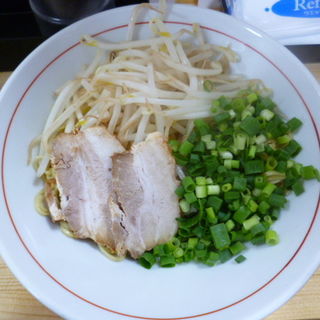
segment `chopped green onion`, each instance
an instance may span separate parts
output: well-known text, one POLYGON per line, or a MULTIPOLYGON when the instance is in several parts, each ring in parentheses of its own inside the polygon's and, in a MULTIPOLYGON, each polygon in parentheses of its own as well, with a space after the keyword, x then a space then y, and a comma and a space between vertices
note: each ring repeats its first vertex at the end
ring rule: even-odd
POLYGON ((287 163, 287 167, 288 169, 294 167, 295 160, 294 162, 294 160, 288 160, 287 163))
POLYGON ((285 197, 281 195, 272 193, 269 199, 269 204, 274 207, 279 208, 285 207, 284 206, 287 201, 285 197))
POLYGON ((233 220, 229 219, 225 224, 228 231, 230 232, 235 226, 235 224, 233 220))
POLYGON ((217 114, 213 116, 214 121, 218 124, 230 119, 231 117, 229 113, 230 112, 223 112, 218 114, 217 114))
POLYGON ((262 160, 252 160, 245 162, 244 165, 245 174, 249 175, 252 174, 262 173, 264 170, 264 164, 262 160))
POLYGON ((302 149, 301 145, 296 141, 295 140, 291 140, 283 150, 284 151, 288 153, 289 155, 293 157, 297 155, 302 149))
POLYGON ((233 185, 233 189, 239 191, 244 191, 246 189, 247 185, 247 179, 243 177, 235 177, 234 180, 233 185))
POLYGON ((169 143, 170 148, 171 146, 172 151, 177 152, 179 150, 180 142, 176 140, 170 140, 169 143))
POLYGON ((156 263, 156 259, 153 254, 149 252, 145 252, 139 259, 138 261, 144 268, 149 269, 156 263))
POLYGON ((289 162, 287 161, 279 161, 276 168, 275 167, 276 171, 280 172, 285 173, 288 168, 289 168, 287 164, 289 162))
POLYGON ((252 237, 251 243, 255 245, 261 245, 265 243, 265 236, 264 234, 253 238, 252 237))
POLYGON ((224 200, 228 202, 231 202, 229 201, 240 199, 240 192, 236 191, 229 191, 224 193, 224 200))
POLYGON ((232 255, 228 249, 226 249, 219 252, 219 258, 221 263, 223 263, 231 259, 232 257, 232 255))
POLYGON ((187 192, 191 192, 194 191, 196 186, 194 180, 189 176, 185 176, 187 177, 184 177, 182 181, 182 185, 187 192))
POLYGON ((261 134, 257 136, 255 140, 256 144, 259 145, 265 143, 267 141, 267 137, 266 139, 265 135, 261 134))
POLYGON ((239 97, 238 99, 237 97, 233 99, 231 103, 232 103, 232 108, 238 112, 238 113, 244 110, 246 106, 246 102, 245 99, 239 97))
POLYGON ((251 93, 247 96, 247 100, 249 104, 252 104, 253 102, 257 101, 258 98, 257 94, 253 93, 251 93))
POLYGON ((277 186, 271 183, 267 183, 267 184, 262 190, 262 194, 267 195, 265 196, 270 196, 277 187, 277 186))
POLYGON ((231 109, 230 111, 229 109, 229 113, 232 120, 233 119, 237 116, 236 115, 235 111, 231 109))
POLYGON ((232 169, 239 169, 240 167, 240 161, 238 160, 231 160, 231 165, 232 169))
POLYGON ((283 122, 280 118, 279 116, 275 116, 272 120, 267 123, 265 127, 266 133, 269 138, 274 137, 272 138, 276 138, 282 135, 283 133, 281 130, 281 125, 283 122))
POLYGON ((233 219, 238 222, 242 224, 251 213, 251 211, 245 206, 241 206, 235 213, 233 216, 233 219))
POLYGON ((213 179, 211 178, 206 178, 206 182, 208 185, 213 184, 213 179))
POLYGON ((183 199, 179 201, 179 205, 182 212, 186 213, 189 212, 190 208, 190 204, 184 199, 183 199))
POLYGON ((246 257, 242 255, 240 255, 236 258, 235 259, 235 260, 238 264, 244 262, 246 259, 246 257))
POLYGON ((244 241, 244 233, 241 231, 232 231, 230 232, 231 236, 232 242, 237 241, 244 241))
POLYGON ((229 160, 233 159, 233 154, 231 152, 227 151, 222 151, 224 152, 220 152, 219 154, 221 158, 226 160, 229 159, 229 160))
POLYGON ((262 191, 262 190, 258 188, 254 188, 252 191, 252 195, 255 197, 259 197, 261 195, 262 191))
POLYGON ((217 170, 218 174, 222 174, 221 175, 226 173, 227 172, 229 171, 223 166, 218 166, 217 170))
POLYGON ((159 257, 164 255, 166 254, 164 250, 164 246, 162 243, 161 245, 157 245, 157 246, 153 248, 153 252, 154 256, 155 256, 159 257))
POLYGON ((266 151, 264 150, 266 149, 264 144, 260 144, 256 145, 256 152, 259 153, 266 151))
POLYGON ((160 256, 160 259, 159 263, 161 267, 174 267, 176 264, 175 258, 172 256, 162 256, 161 258, 160 256))
MULTIPOLYGON (((243 110, 241 114, 241 120, 243 120, 248 117, 251 116, 252 116, 253 113, 247 108, 243 110)), ((240 124, 239 125, 240 127, 240 124)))
POLYGON ((274 230, 267 230, 265 236, 265 242, 269 245, 275 245, 279 243, 279 237, 276 231, 274 230))
POLYGON ((230 204, 228 206, 229 209, 233 211, 237 211, 240 207, 240 199, 236 199, 238 200, 235 200, 230 204))
MULTIPOLYGON (((263 97, 249 90, 242 90, 235 98, 221 97, 213 101, 211 111, 215 114, 208 120, 199 119, 194 121, 194 128, 186 141, 170 140, 169 144, 178 165, 183 166, 185 176, 176 190, 182 215, 177 219, 178 230, 175 238, 162 245, 157 246, 140 258, 139 262, 149 268, 156 262, 165 267, 170 267, 176 264, 193 260, 212 266, 228 260, 233 256, 237 256, 236 261, 240 262, 246 259, 240 253, 244 248, 245 241, 255 245, 276 244, 279 240, 277 233, 269 228, 279 217, 280 211, 287 202, 286 196, 291 189, 297 196, 304 192, 303 180, 320 179, 319 171, 312 166, 305 166, 292 160, 300 151, 302 146, 293 138, 293 132, 301 126, 302 122, 295 117, 286 123, 277 113, 276 104, 269 98, 263 97)), ((210 91, 211 79, 203 82, 204 90, 210 91)))
POLYGON ((196 197, 199 198, 206 198, 207 196, 207 187, 205 186, 196 186, 195 193, 196 191, 196 197))
POLYGON ((181 184, 180 187, 179 185, 175 191, 176 195, 180 198, 182 198, 184 196, 185 192, 185 190, 183 186, 181 184))
POLYGON ((190 163, 193 164, 198 164, 201 160, 200 156, 197 154, 191 153, 189 159, 190 163))
POLYGON ((179 148, 179 153, 184 156, 185 156, 190 154, 194 146, 194 145, 187 140, 185 141, 181 144, 179 148))
POLYGON ((216 249, 221 250, 228 248, 231 242, 228 232, 228 231, 224 223, 220 223, 210 227, 211 236, 212 236, 216 249))
POLYGON ((258 176, 256 177, 255 177, 254 181, 255 187, 260 188, 260 189, 264 187, 266 183, 265 180, 266 179, 262 176, 258 176))
POLYGON ((215 212, 218 212, 221 208, 223 201, 223 200, 215 196, 209 196, 207 200, 207 206, 208 206, 212 207, 215 212))
POLYGON ((194 192, 187 192, 189 193, 185 193, 184 196, 185 200, 190 204, 191 204, 197 201, 198 200, 194 192))
POLYGON ((210 195, 216 195, 220 194, 220 186, 218 185, 208 185, 207 188, 207 194, 210 195))
POLYGON ((196 177, 196 185, 199 186, 205 186, 207 184, 206 179, 205 177, 196 177))
POLYGON ((250 232, 252 235, 254 237, 260 234, 264 234, 264 233, 266 230, 265 226, 261 223, 259 223, 255 225, 250 229, 250 232))
POLYGON ((210 133, 210 127, 208 123, 201 119, 196 119, 195 121, 194 119, 194 124, 196 128, 200 134, 202 136, 210 133))
POLYGON ((228 169, 239 169, 240 167, 240 161, 238 160, 234 160, 226 159, 228 160, 224 160, 224 167, 226 167, 228 169))
POLYGON ((303 165, 299 163, 295 162, 294 164, 294 168, 297 172, 300 176, 301 174, 301 172, 303 165))
POLYGON ((183 166, 187 165, 188 161, 188 159, 186 157, 182 156, 179 154, 175 154, 176 163, 181 166, 183 166))
POLYGON ((270 225, 273 223, 273 220, 277 220, 279 218, 280 214, 280 209, 273 209, 271 214, 272 216, 272 223, 270 225))
POLYGON ((263 107, 273 110, 276 106, 276 104, 272 101, 270 97, 262 97, 261 95, 260 99, 261 103, 265 106, 263 107))
POLYGON ((177 258, 181 258, 184 254, 184 250, 182 248, 178 247, 178 249, 177 247, 173 253, 174 257, 177 258))
POLYGON ((316 178, 317 176, 317 171, 313 166, 309 165, 310 166, 305 166, 301 168, 301 176, 305 179, 307 180, 316 178))
POLYGON ((207 265, 212 266, 216 264, 219 260, 220 257, 218 253, 214 252, 210 252, 209 255, 209 256, 205 262, 207 265))
POLYGON ((255 145, 251 145, 249 149, 248 156, 250 159, 256 158, 255 157, 256 154, 257 148, 255 145))
POLYGON ((238 254, 247 248, 245 246, 242 242, 239 241, 231 245, 229 249, 233 255, 237 255, 238 254))
POLYGON ((300 128, 302 124, 302 123, 299 119, 295 118, 293 118, 287 122, 287 125, 290 131, 293 132, 300 128))
POLYGON ((289 160, 290 156, 290 154, 284 149, 279 149, 275 152, 273 153, 279 158, 277 159, 282 160, 286 161, 289 160))
POLYGON ((243 224, 244 230, 248 231, 249 230, 254 226, 258 224, 260 220, 259 216, 255 215, 250 218, 244 221, 243 224))
POLYGON ((259 121, 255 118, 252 116, 248 116, 243 120, 242 120, 240 124, 240 128, 246 132, 249 136, 253 136, 257 134, 261 130, 261 126, 259 121))
POLYGON ((247 135, 246 135, 243 133, 239 133, 235 135, 234 140, 234 145, 236 149, 240 150, 244 150, 246 145, 247 139, 247 135))
POLYGON ((200 259, 200 261, 207 256, 207 250, 205 249, 201 249, 199 250, 195 250, 195 254, 196 258, 200 259))
POLYGON ((276 168, 278 164, 278 162, 274 157, 270 156, 271 157, 268 157, 266 162, 265 169, 266 170, 272 170, 276 168))
POLYGON ((174 250, 176 246, 174 245, 172 240, 164 244, 164 251, 168 254, 172 252, 174 251, 172 250, 174 250))
POLYGON ((210 208, 206 208, 207 218, 209 223, 214 224, 216 224, 218 220, 212 207, 208 207, 210 208))
POLYGON ((227 192, 231 190, 232 189, 232 185, 229 183, 222 185, 221 189, 223 192, 227 192))
POLYGON ((198 238, 189 238, 188 241, 187 248, 189 249, 193 249, 197 246, 198 242, 198 238))
POLYGON ((275 114, 271 111, 269 109, 265 109, 261 111, 260 114, 261 118, 267 121, 269 121, 273 118, 275 114))
POLYGON ((211 141, 212 139, 212 135, 210 134, 205 135, 201 136, 201 141, 205 142, 206 143, 211 141))
POLYGON ((193 260, 195 256, 194 251, 192 250, 187 250, 184 255, 183 257, 184 261, 184 262, 188 262, 193 260))
POLYGON ((265 201, 261 201, 259 204, 259 210, 262 214, 266 214, 270 208, 270 205, 265 201))
POLYGON ((272 218, 268 215, 267 214, 264 218, 264 220, 270 227, 273 223, 273 222, 272 218))
POLYGON ((216 142, 213 140, 205 143, 207 149, 210 150, 214 150, 216 147, 216 142))
POLYGON ((197 152, 203 154, 205 152, 206 148, 206 144, 202 141, 201 141, 195 145, 192 151, 195 152, 197 152))
POLYGON ((275 140, 280 144, 288 144, 291 140, 292 139, 291 136, 287 135, 284 135, 279 137, 275 140))
POLYGON ((218 220, 221 222, 226 222, 231 216, 230 212, 224 213, 226 212, 219 211, 218 214, 218 220))
POLYGON ((258 207, 258 205, 254 200, 250 199, 247 204, 248 207, 250 211, 254 213, 255 212, 257 211, 258 207))
POLYGON ((303 181, 299 180, 300 181, 296 181, 292 186, 292 189, 294 192, 296 196, 297 196, 303 193, 304 191, 303 181))

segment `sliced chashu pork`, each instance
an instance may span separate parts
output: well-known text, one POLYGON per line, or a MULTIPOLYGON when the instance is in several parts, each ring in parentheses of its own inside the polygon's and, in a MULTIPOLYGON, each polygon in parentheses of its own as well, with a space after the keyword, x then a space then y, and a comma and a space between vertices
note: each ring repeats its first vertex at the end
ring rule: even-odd
POLYGON ((113 210, 117 210, 119 215, 122 211, 121 224, 127 232, 123 245, 133 258, 139 257, 144 251, 152 249, 155 245, 167 242, 174 236, 177 230, 177 223, 176 219, 179 215, 178 199, 175 193, 177 182, 175 172, 175 162, 161 133, 153 133, 148 135, 147 140, 133 146, 131 152, 126 152, 119 154, 113 155, 113 170, 112 168, 114 199, 112 199, 113 210))
POLYGON ((107 247, 112 250, 116 250, 115 238, 123 238, 125 235, 113 235, 114 230, 125 233, 124 228, 115 228, 114 225, 118 226, 120 222, 119 217, 116 213, 111 213, 109 207, 109 198, 112 191, 112 156, 116 153, 125 151, 120 143, 114 136, 110 135, 104 127, 92 127, 74 134, 69 134, 63 133, 58 135, 53 142, 52 147, 52 165, 56 173, 56 179, 57 185, 60 195, 60 202, 61 214, 77 237, 82 238, 91 238, 96 242, 107 247))

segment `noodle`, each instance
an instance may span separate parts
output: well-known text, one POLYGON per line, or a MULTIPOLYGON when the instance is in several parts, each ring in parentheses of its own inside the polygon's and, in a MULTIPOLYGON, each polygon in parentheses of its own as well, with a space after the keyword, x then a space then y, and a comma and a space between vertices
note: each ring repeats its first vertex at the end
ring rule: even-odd
POLYGON ((43 189, 39 191, 35 198, 35 207, 38 213, 43 216, 49 216, 50 213, 47 205, 46 202, 44 194, 44 190, 43 189))

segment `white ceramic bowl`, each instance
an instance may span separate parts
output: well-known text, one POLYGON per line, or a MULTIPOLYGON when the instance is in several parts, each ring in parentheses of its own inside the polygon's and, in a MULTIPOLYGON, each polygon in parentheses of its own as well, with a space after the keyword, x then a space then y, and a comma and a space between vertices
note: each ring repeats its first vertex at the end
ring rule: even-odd
MULTIPOLYGON (((184 319, 194 318, 205 319, 259 319, 272 312, 292 296, 307 280, 316 269, 320 261, 320 221, 318 216, 319 194, 319 184, 313 180, 306 183, 306 192, 299 197, 290 196, 290 203, 274 226, 282 240, 278 246, 252 248, 246 252, 247 261, 239 266, 233 261, 211 268, 191 263, 180 265, 172 269, 154 268, 148 271, 129 260, 118 263, 109 261, 87 242, 74 240, 64 236, 57 227, 35 212, 33 200, 41 185, 36 181, 34 170, 26 165, 28 143, 40 132, 53 101, 53 92, 67 80, 72 79, 93 56, 95 49, 78 44, 82 34, 94 34, 112 41, 125 40, 126 26, 133 7, 124 7, 98 14, 72 25, 43 43, 19 66, 1 91, 0 106, 1 178, 0 213, 0 247, 3 258, 19 280, 34 296, 51 309, 66 319, 184 319)), ((301 63, 282 46, 259 31, 224 14, 188 6, 178 5, 173 7, 166 21, 171 31, 188 26, 193 22, 200 23, 207 39, 211 42, 225 45, 230 44, 241 56, 241 62, 234 67, 236 71, 246 74, 250 78, 259 78, 274 90, 274 98, 284 113, 289 117, 295 116, 303 120, 304 126, 296 136, 304 148, 297 160, 317 166, 320 162, 319 141, 320 98, 317 83, 301 63)), ((138 37, 144 37, 150 34, 147 24, 140 24, 138 37)), ((141 21, 148 21, 147 15, 141 21)))

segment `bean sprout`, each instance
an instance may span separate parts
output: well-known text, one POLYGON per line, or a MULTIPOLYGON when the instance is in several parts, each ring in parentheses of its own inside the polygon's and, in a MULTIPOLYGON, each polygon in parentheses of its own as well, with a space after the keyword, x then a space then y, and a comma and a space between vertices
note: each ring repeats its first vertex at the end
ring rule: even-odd
POLYGON ((69 81, 60 89, 44 127, 42 134, 32 142, 29 148, 29 158, 37 163, 37 176, 42 176, 47 169, 50 161, 50 142, 60 132, 75 132, 101 123, 127 147, 145 139, 146 135, 154 131, 159 131, 167 137, 176 136, 183 140, 189 135, 193 127, 193 119, 210 117, 211 101, 223 95, 231 97, 235 96, 239 90, 257 87, 266 90, 260 80, 246 79, 242 76, 230 73, 230 64, 238 62, 239 57, 231 48, 207 43, 201 28, 197 23, 189 30, 183 29, 175 33, 170 32, 163 20, 166 1, 160 1, 160 9, 144 4, 135 7, 128 28, 126 41, 117 43, 103 40, 87 35, 82 37, 82 44, 97 47, 97 54, 89 65, 75 80, 69 81), (161 15, 150 20, 150 25, 153 35, 150 39, 133 40, 134 30, 140 10, 144 8, 150 9, 161 15), (207 93, 203 88, 204 80, 210 80, 213 84, 213 90, 207 93), (34 152, 36 146, 38 151, 34 152), (107 60, 102 57, 107 56, 107 60))

